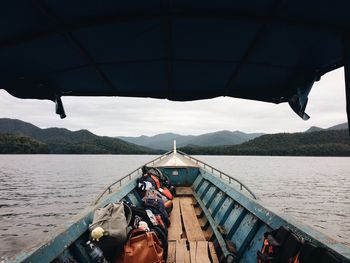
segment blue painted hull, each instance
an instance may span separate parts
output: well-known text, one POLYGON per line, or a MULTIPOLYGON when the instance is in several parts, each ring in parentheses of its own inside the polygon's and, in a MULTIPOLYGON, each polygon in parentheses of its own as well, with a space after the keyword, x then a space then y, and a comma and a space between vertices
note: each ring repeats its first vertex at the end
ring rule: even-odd
MULTIPOLYGON (((233 262, 233 255, 228 243, 233 244, 236 250, 235 261, 240 262, 257 262, 257 252, 262 246, 264 233, 285 225, 299 236, 331 251, 343 262, 350 262, 350 249, 322 234, 306 226, 298 224, 292 219, 280 216, 262 206, 259 202, 241 190, 242 186, 237 188, 231 183, 234 178, 224 180, 221 172, 215 174, 214 168, 204 164, 204 167, 178 168, 162 168, 163 172, 169 176, 176 186, 184 186, 191 187, 193 196, 201 213, 207 220, 206 228, 210 230, 212 234, 210 238, 215 245, 222 262, 233 262)), ((78 262, 92 262, 85 248, 85 244, 88 239, 88 226, 92 222, 93 210, 110 202, 125 200, 136 205, 141 204, 141 200, 135 188, 137 179, 141 173, 140 168, 105 189, 107 194, 100 196, 98 203, 90 206, 73 218, 62 227, 50 235, 47 239, 39 248, 23 252, 8 262, 51 262, 55 260, 62 262, 67 262, 74 259, 78 262)))

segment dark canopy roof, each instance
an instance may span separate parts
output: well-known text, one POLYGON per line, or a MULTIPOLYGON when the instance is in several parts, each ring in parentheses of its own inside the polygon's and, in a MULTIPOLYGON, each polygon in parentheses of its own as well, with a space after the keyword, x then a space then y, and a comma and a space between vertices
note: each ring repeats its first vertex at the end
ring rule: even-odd
POLYGON ((288 1, 256 0, 233 1, 227 0, 164 0, 105 1, 67 0, 41 0, 26 1, 13 0, 3 2, 0 11, 0 87, 19 98, 49 99, 60 103, 60 96, 121 96, 166 98, 172 100, 190 100, 210 98, 218 96, 229 96, 277 103, 288 102, 297 113, 303 117, 309 91, 314 82, 327 72, 343 65, 343 36, 349 33, 350 23, 350 0, 292 0, 288 1))

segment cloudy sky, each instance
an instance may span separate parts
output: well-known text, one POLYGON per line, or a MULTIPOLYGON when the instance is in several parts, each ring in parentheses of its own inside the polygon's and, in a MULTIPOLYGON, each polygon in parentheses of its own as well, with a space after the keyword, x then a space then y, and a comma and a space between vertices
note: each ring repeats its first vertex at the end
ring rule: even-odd
POLYGON ((339 69, 326 75, 318 82, 314 86, 309 96, 309 100, 306 112, 312 117, 307 121, 303 121, 292 111, 286 102, 278 105, 267 103, 246 100, 224 97, 214 99, 189 102, 173 102, 165 100, 112 97, 108 98, 102 97, 93 98, 87 97, 63 97, 63 102, 67 116, 63 121, 54 112, 54 105, 51 101, 29 100, 21 100, 13 97, 3 90, 0 90, 0 118, 14 118, 29 122, 42 128, 53 127, 62 127, 72 130, 87 129, 98 135, 117 136, 123 135, 128 136, 151 135, 167 132, 196 135, 221 130, 240 130, 246 132, 261 132, 268 133, 304 131, 311 126, 328 127, 341 123, 346 122, 346 108, 343 69, 339 69))

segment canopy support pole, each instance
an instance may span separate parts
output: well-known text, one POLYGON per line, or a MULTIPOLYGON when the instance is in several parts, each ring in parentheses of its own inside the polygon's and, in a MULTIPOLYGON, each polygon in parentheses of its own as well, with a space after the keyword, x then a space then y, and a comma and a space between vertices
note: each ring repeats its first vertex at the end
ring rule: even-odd
POLYGON ((343 38, 343 48, 344 68, 345 88, 346 98, 346 103, 347 119, 348 123, 349 135, 350 137, 350 37, 347 36, 343 38))

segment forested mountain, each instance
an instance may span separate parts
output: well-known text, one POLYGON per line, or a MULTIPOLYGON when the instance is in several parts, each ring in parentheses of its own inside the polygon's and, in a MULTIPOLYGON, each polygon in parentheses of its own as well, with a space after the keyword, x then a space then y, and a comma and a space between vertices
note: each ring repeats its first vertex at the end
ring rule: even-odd
POLYGON ((102 136, 98 136, 86 130, 72 131, 61 128, 55 128, 41 129, 31 124, 19 120, 7 119, 0 119, 0 133, 3 133, 25 136, 36 141, 36 142, 46 144, 49 153, 54 153, 61 154, 61 153, 70 154, 136 154, 159 153, 159 151, 154 150, 144 147, 126 142, 120 139, 102 136))
MULTIPOLYGON (((186 136, 170 133, 153 136, 160 144, 158 148, 162 146, 172 148, 174 137, 177 141, 178 146, 184 146, 179 149, 189 154, 235 155, 288 155, 295 156, 299 155, 306 156, 350 156, 350 137, 347 129, 342 129, 347 124, 339 124, 326 129, 315 127, 311 127, 308 132, 292 133, 266 134, 249 140, 250 136, 258 136, 259 134, 247 134, 239 132, 222 131, 214 133, 210 133, 197 136, 186 136), (246 140, 242 144, 237 144, 237 140, 246 140), (240 139, 234 139, 233 134, 237 135, 240 139), (208 145, 204 147, 198 146, 204 143, 208 145)), ((46 153, 69 154, 159 154, 165 151, 160 150, 156 150, 126 142, 120 139, 102 136, 98 136, 86 130, 72 131, 61 128, 55 128, 41 129, 31 124, 19 120, 5 119, 0 119, 0 153, 46 153)), ((146 141, 153 137, 142 136, 137 139, 146 141)), ((150 143, 153 147, 157 146, 150 143)))
POLYGON ((4 134, 0 133, 0 154, 45 154, 49 153, 48 146, 48 145, 39 141, 21 135, 11 134, 4 134))
POLYGON ((342 129, 344 130, 325 130, 303 133, 284 133, 264 135, 239 145, 208 147, 189 146, 179 149, 189 154, 225 155, 266 155, 313 156, 350 156, 350 139, 348 130, 342 129))
POLYGON ((237 131, 232 132, 225 130, 216 132, 208 133, 196 136, 192 135, 183 135, 171 133, 167 133, 159 134, 154 136, 126 137, 117 137, 123 140, 136 144, 155 149, 171 150, 173 147, 173 142, 175 139, 178 147, 183 147, 187 145, 208 146, 230 145, 234 145, 242 143, 262 135, 262 133, 256 133, 248 134, 243 132, 237 131))

